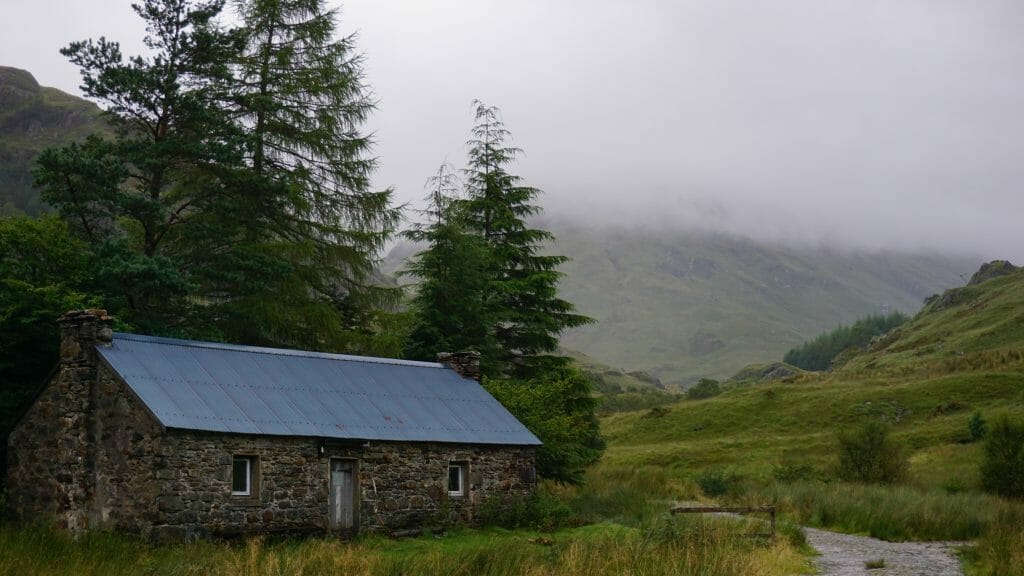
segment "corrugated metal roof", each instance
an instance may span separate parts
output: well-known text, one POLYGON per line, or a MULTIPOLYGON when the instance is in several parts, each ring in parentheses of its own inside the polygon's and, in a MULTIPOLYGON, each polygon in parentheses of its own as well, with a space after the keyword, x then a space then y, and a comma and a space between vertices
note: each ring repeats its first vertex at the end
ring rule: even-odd
POLYGON ((540 445, 540 441, 482 387, 440 364, 221 344, 115 333, 111 347, 98 347, 99 353, 167 428, 250 434, 321 437, 344 439, 520 445, 540 445))

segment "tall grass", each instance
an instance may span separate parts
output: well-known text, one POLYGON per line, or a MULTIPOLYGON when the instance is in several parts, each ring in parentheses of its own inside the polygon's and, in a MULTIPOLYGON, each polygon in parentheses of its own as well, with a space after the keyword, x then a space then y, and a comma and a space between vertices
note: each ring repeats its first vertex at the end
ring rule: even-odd
POLYGON ((972 576, 1024 576, 1024 512, 1018 507, 1017 509, 1001 510, 993 523, 979 541, 976 547, 967 553, 967 563, 968 573, 972 576))
POLYGON ((900 486, 871 486, 835 483, 806 482, 771 486, 748 493, 744 498, 760 502, 775 502, 789 520, 850 533, 866 533, 874 537, 893 541, 914 540, 976 540, 976 546, 965 550, 966 565, 971 576, 1024 576, 1024 503, 976 493, 951 494, 941 490, 924 490, 900 486))
POLYGON ((549 488, 568 502, 578 520, 582 522, 595 522, 608 521, 634 527, 640 526, 667 511, 673 501, 696 499, 701 493, 700 488, 691 480, 675 477, 665 468, 651 465, 641 466, 613 466, 599 465, 588 470, 585 484, 581 486, 549 488))
POLYGON ((204 543, 181 546, 151 546, 128 537, 106 534, 85 537, 78 541, 44 530, 17 530, 0 527, 0 576, 73 574, 87 576, 134 574, 265 576, 289 575, 312 576, 340 574, 426 576, 445 574, 458 576, 567 575, 609 576, 630 575, 736 576, 793 574, 801 570, 804 559, 786 540, 771 544, 751 540, 742 536, 742 527, 733 522, 662 518, 641 529, 602 524, 548 534, 506 530, 458 531, 440 538, 428 537, 402 541, 368 538, 352 543, 319 539, 273 542, 256 539, 232 546, 204 543))
POLYGON ((744 497, 752 501, 776 503, 784 514, 801 523, 853 533, 866 533, 877 538, 894 541, 913 540, 967 540, 979 537, 995 520, 1000 511, 1017 509, 1021 506, 990 496, 974 493, 951 494, 938 490, 924 490, 903 486, 872 486, 842 483, 801 482, 790 484, 779 484, 755 490, 744 497))

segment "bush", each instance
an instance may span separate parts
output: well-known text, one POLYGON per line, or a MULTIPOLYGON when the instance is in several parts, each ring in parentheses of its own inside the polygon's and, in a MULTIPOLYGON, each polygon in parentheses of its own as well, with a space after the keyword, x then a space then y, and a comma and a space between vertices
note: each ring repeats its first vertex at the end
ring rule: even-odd
POLYGON ((984 447, 984 458, 981 468, 981 484, 985 491, 1010 498, 1024 499, 1024 426, 1010 420, 1008 416, 1003 415, 996 421, 988 435, 988 439, 984 447))
POLYGON ((490 497, 482 503, 476 518, 482 526, 498 526, 510 529, 531 528, 543 531, 550 531, 569 526, 571 521, 572 511, 566 503, 556 497, 540 492, 536 492, 527 497, 490 497))
POLYGON ((985 436, 987 432, 987 424, 980 412, 975 412, 969 422, 968 430, 971 441, 976 442, 982 440, 985 436))
POLYGON ((724 495, 734 490, 740 479, 738 475, 733 472, 719 469, 712 469, 704 472, 695 480, 705 495, 709 497, 715 497, 724 495))
POLYGON ((718 381, 710 378, 701 378, 698 383, 686 390, 686 394, 687 398, 693 400, 709 398, 721 394, 722 390, 718 381))
POLYGON ((842 480, 868 483, 891 484, 899 481, 905 476, 907 465, 907 458, 902 448, 889 438, 889 429, 885 424, 871 419, 858 429, 840 432, 838 436, 839 459, 838 464, 838 475, 842 480))
POLYGON ((597 461, 605 447, 595 412, 597 401, 594 397, 590 380, 580 370, 565 368, 550 371, 535 379, 525 381, 490 378, 483 381, 485 388, 543 442, 537 453, 537 470, 540 476, 563 483, 581 483, 586 467, 597 461))

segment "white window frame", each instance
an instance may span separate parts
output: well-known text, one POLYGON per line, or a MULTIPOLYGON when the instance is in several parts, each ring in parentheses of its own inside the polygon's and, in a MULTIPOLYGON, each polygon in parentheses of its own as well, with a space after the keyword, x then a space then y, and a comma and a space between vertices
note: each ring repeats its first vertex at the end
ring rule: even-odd
POLYGON ((250 455, 234 455, 232 459, 231 496, 252 496, 253 490, 254 471, 255 457, 250 455), (246 469, 245 479, 246 483, 245 490, 239 491, 235 489, 235 466, 238 461, 245 461, 246 469))
POLYGON ((452 497, 460 497, 465 496, 466 490, 467 464, 462 462, 450 462, 448 466, 448 474, 447 478, 448 486, 448 495, 452 497), (459 485, 457 489, 453 490, 451 486, 452 473, 452 469, 458 469, 458 477, 459 485))

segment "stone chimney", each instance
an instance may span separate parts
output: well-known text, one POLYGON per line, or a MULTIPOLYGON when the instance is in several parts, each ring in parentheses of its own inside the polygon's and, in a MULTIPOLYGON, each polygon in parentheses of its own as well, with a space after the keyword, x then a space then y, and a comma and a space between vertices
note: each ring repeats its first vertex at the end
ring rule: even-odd
POLYGON ((481 382, 480 357, 480 353, 475 351, 463 351, 465 352, 447 353, 437 353, 437 361, 449 367, 465 378, 481 382))
POLYGON ((84 368, 94 368, 96 364, 96 354, 95 347, 98 345, 110 347, 113 336, 112 328, 113 318, 108 315, 106 310, 97 309, 67 311, 58 321, 61 335, 60 356, 62 367, 78 366, 84 368))
POLYGON ((57 504, 58 526, 77 534, 95 524, 96 456, 97 396, 99 392, 97 346, 110 346, 112 341, 112 319, 104 309, 70 310, 58 320, 61 335, 60 365, 53 397, 40 398, 37 402, 50 403, 53 407, 56 440, 55 453, 44 456, 60 473, 54 496, 57 504))

